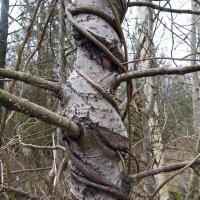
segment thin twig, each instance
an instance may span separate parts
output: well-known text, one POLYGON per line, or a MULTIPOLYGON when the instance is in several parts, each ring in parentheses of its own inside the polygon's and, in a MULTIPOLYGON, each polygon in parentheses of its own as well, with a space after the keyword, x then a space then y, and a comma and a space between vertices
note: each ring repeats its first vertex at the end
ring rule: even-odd
POLYGON ((195 59, 189 59, 185 57, 180 58, 168 57, 151 57, 147 58, 137 59, 134 60, 122 63, 122 64, 135 63, 142 62, 148 60, 172 60, 187 61, 199 61, 199 59, 193 60, 195 59))

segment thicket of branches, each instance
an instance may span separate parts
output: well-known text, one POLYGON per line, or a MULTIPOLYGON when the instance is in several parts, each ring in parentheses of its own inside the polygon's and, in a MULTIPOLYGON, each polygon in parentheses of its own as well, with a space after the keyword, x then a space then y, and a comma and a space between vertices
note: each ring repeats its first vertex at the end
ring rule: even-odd
MULTIPOLYGON (((195 145, 199 143, 198 138, 200 125, 195 121, 199 119, 200 107, 196 106, 200 98, 194 95, 195 91, 199 94, 199 73, 200 67, 198 62, 199 56, 199 14, 200 2, 194 0, 195 8, 186 9, 172 8, 169 1, 149 1, 129 2, 129 12, 123 23, 123 29, 128 50, 128 63, 119 63, 124 66, 128 65, 128 71, 118 75, 114 81, 118 84, 132 79, 133 89, 132 100, 128 103, 125 83, 121 85, 115 98, 120 113, 124 113, 128 104, 130 108, 130 116, 123 119, 129 134, 129 145, 132 156, 123 160, 128 169, 130 177, 132 199, 143 199, 164 198, 164 193, 170 199, 193 199, 187 191, 191 192, 190 169, 194 172, 198 180, 199 149, 195 145), (139 15, 142 11, 152 12, 153 28, 149 31, 148 22, 149 18, 142 22, 139 15), (170 55, 163 48, 163 41, 166 37, 170 38, 172 46, 170 55), (185 21, 184 25, 174 19, 180 15, 187 15, 189 21, 185 21), (148 177, 152 178, 157 182, 153 186, 153 193, 148 187, 148 177), (176 56, 176 48, 185 50, 184 55, 176 56), (196 37, 196 43, 192 43, 192 37, 196 37), (162 177, 158 176, 164 172, 168 172, 162 177), (138 12, 138 17, 133 13, 138 12), (148 45, 144 44, 148 40, 148 45)), ((69 174, 66 164, 69 159, 59 133, 60 128, 70 130, 72 135, 78 135, 79 127, 74 123, 60 115, 60 104, 57 98, 60 90, 59 85, 65 82, 74 68, 74 63, 76 56, 76 45, 73 38, 74 30, 70 19, 65 10, 71 3, 70 1, 54 0, 21 0, 11 1, 1 0, 0 33, 0 106, 0 118, 1 122, 0 131, 0 199, 70 199, 68 184, 69 174)), ((68 9, 72 13, 76 11, 68 9)))

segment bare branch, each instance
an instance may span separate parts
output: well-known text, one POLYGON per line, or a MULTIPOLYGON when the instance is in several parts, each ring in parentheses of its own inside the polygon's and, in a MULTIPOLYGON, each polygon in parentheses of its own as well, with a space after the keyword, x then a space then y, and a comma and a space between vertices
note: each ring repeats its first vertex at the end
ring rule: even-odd
MULTIPOLYGON (((130 181, 133 182, 134 182, 147 177, 150 176, 156 175, 160 173, 163 173, 175 171, 180 169, 184 167, 190 163, 191 161, 187 162, 180 162, 167 165, 156 169, 152 169, 133 175, 130 176, 130 181)), ((195 165, 199 165, 200 163, 200 159, 197 159, 190 167, 194 166, 195 165)))
POLYGON ((49 90, 56 93, 59 93, 60 89, 60 88, 59 84, 53 83, 53 82, 42 79, 27 73, 19 72, 12 70, 8 70, 0 68, 0 77, 7 78, 9 78, 21 81, 26 83, 32 85, 45 89, 49 90))
POLYGON ((144 7, 144 6, 154 9, 161 11, 173 13, 184 14, 191 14, 200 15, 200 12, 198 11, 194 11, 187 9, 189 10, 174 9, 163 7, 160 6, 152 3, 146 2, 130 2, 128 5, 128 7, 138 6, 140 7, 144 7))
POLYGON ((189 73, 200 71, 200 65, 195 65, 197 66, 190 66, 182 67, 176 68, 178 67, 171 67, 153 68, 142 71, 137 71, 129 72, 117 75, 115 79, 116 84, 133 79, 147 77, 155 76, 160 75, 183 75, 189 73))
POLYGON ((41 199, 33 194, 31 194, 27 192, 25 192, 21 190, 14 188, 10 186, 8 186, 0 185, 0 192, 6 191, 7 192, 15 193, 15 194, 19 195, 28 199, 34 200, 38 200, 41 199))
POLYGON ((200 155, 199 153, 198 156, 197 156, 191 161, 186 165, 179 171, 176 173, 172 175, 163 182, 155 191, 149 199, 149 200, 153 200, 154 198, 158 193, 161 189, 162 188, 163 188, 165 184, 166 184, 176 176, 182 173, 187 169, 190 167, 199 159, 200 155))
POLYGON ((5 91, 0 89, 0 105, 12 110, 18 111, 25 114, 30 116, 31 117, 35 117, 40 120, 45 122, 59 127, 65 130, 67 130, 68 136, 73 137, 79 137, 80 134, 79 127, 73 122, 71 120, 57 114, 43 107, 36 104, 30 102, 26 99, 17 97, 5 91))

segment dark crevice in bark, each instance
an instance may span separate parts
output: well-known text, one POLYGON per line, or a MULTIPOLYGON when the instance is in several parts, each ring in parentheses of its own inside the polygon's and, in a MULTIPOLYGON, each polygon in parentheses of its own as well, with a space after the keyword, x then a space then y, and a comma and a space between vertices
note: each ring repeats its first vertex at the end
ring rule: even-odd
MULTIPOLYGON (((104 58, 107 57, 105 53, 98 47, 92 43, 89 39, 84 36, 74 27, 74 34, 73 34, 75 41, 76 39, 76 44, 80 46, 90 53, 91 59, 93 59, 97 61, 98 63, 103 64, 104 58)), ((105 40, 106 39, 99 36, 94 35, 92 32, 88 31, 88 32, 101 42, 101 43, 105 45, 110 52, 123 63, 124 61, 125 63, 125 58, 123 53, 119 46, 115 46, 117 45, 114 43, 111 44, 105 40)), ((114 64, 112 60, 110 61, 111 66, 110 66, 112 71, 119 73, 120 73, 124 72, 114 64)))

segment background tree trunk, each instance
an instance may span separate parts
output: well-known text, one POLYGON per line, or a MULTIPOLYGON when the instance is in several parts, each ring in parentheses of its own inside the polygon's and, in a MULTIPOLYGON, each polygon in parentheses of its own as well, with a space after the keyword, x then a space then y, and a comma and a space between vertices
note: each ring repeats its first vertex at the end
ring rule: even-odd
MULTIPOLYGON (((200 153, 200 105, 200 95, 199 76, 199 72, 195 72, 197 73, 193 73, 193 106, 194 128, 194 132, 198 137, 198 138, 195 150, 196 153, 200 153)), ((192 171, 190 177, 189 185, 186 199, 189 200, 195 200, 199 199, 199 186, 200 188, 199 181, 199 175, 194 171, 199 171, 199 166, 196 166, 192 171)), ((196 63, 196 61, 195 61, 197 57, 196 55, 197 51, 197 17, 196 15, 192 15, 191 26, 191 44, 192 48, 191 49, 191 57, 194 61, 191 61, 191 65, 195 67, 196 63)), ((199 7, 197 3, 195 1, 191 0, 191 6, 193 11, 194 11, 199 7)), ((195 154, 194 157, 196 156, 195 154)))
MULTIPOLYGON (((150 124, 151 118, 151 114, 153 111, 156 98, 155 91, 155 79, 154 77, 152 78, 148 78, 146 79, 146 83, 144 87, 144 94, 146 98, 146 106, 143 110, 141 118, 141 122, 144 140, 143 142, 144 160, 147 167, 150 168, 153 166, 152 153, 151 135, 150 124)), ((150 8, 142 7, 143 8, 138 8, 138 29, 140 45, 139 45, 137 53, 139 58, 143 59, 144 58, 153 56, 152 30, 153 32, 153 14, 151 9, 150 8), (142 15, 139 14, 142 13, 146 13, 142 15)), ((156 187, 156 182, 154 177, 150 175, 146 180, 145 188, 148 195, 151 195, 156 187)), ((141 62, 141 67, 144 71, 144 69, 149 69, 151 65, 152 61, 147 61, 141 62)), ((148 1, 140 0, 142 1, 140 2, 150 2, 148 1)))
MULTIPOLYGON (((9 4, 9 0, 3 0, 1 1, 0 24, 0 68, 5 68, 5 63, 7 47, 8 28, 8 20, 9 4)), ((0 89, 4 89, 4 84, 3 80, 1 80, 0 81, 0 89)), ((0 120, 1 122, 2 113, 2 109, 0 106, 0 120)), ((0 78, 1 79, 1 76, 0 78)))
MULTIPOLYGON (((144 93, 146 100, 146 104, 143 110, 141 118, 141 123, 144 136, 143 148, 144 152, 144 159, 145 163, 148 168, 156 168, 161 165, 161 167, 164 163, 162 152, 163 148, 162 143, 162 137, 158 127, 156 119, 153 117, 159 113, 157 102, 158 98, 157 93, 158 82, 157 84, 158 78, 156 77, 149 77, 151 78, 146 78, 146 82, 144 86, 144 93)), ((154 22, 153 9, 146 7, 138 7, 138 27, 139 39, 140 43, 139 45, 137 54, 140 59, 143 59, 151 57, 155 57, 154 42, 153 43, 154 22), (146 13, 142 15, 141 13, 146 13)), ((152 194, 156 188, 156 186, 161 184, 165 178, 161 173, 155 177, 151 176, 146 179, 145 189, 146 189, 148 195, 152 194)), ((156 60, 147 60, 141 63, 142 70, 149 69, 153 67, 158 67, 156 60)), ((160 198, 158 199, 166 200, 170 197, 167 191, 167 185, 160 192, 160 198)), ((153 2, 150 0, 139 0, 139 2, 153 2)))

